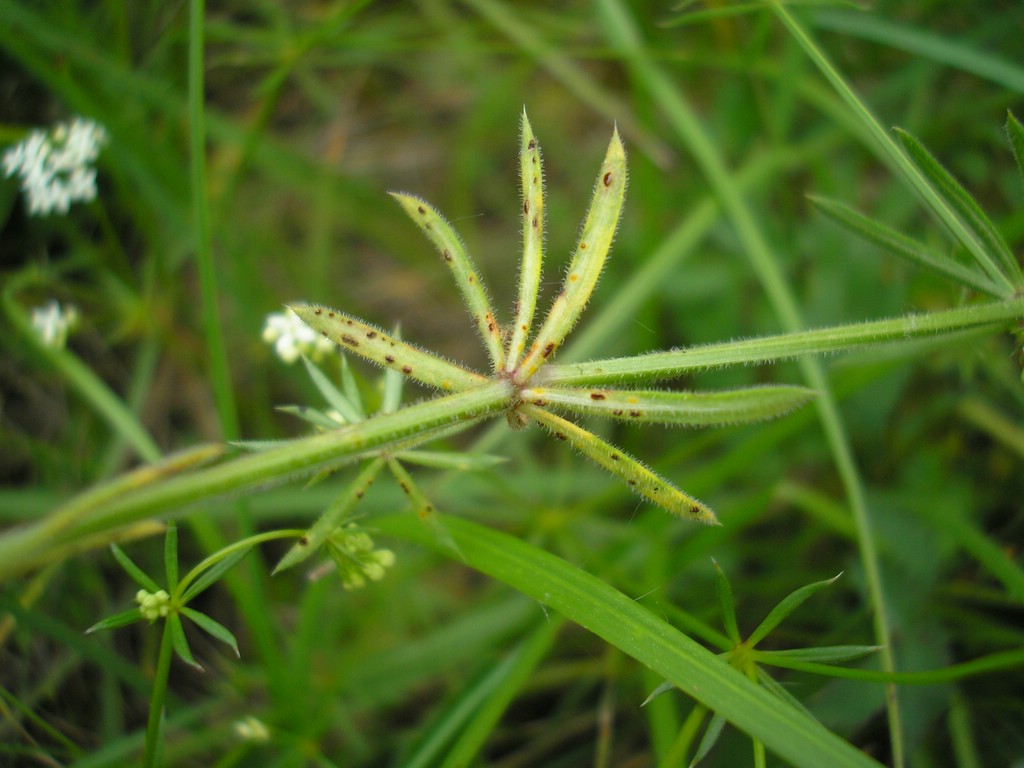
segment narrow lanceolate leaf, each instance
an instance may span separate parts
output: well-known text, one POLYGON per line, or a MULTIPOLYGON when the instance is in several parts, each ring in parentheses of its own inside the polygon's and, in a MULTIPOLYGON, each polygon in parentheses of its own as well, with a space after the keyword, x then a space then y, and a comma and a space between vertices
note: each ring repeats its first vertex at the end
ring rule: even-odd
POLYGON ((1021 176, 1024 181, 1024 127, 1011 112, 1007 112, 1007 121, 1005 127, 1009 142, 1021 176))
POLYGON ((781 385, 749 388, 717 392, 690 392, 623 390, 593 388, 531 387, 521 390, 520 397, 524 402, 585 415, 593 415, 640 423, 657 423, 684 426, 706 426, 743 423, 778 417, 808 402, 814 395, 814 391, 806 387, 781 385))
POLYGON ((501 332, 478 270, 466 250, 461 240, 448 222, 431 206, 420 198, 402 193, 390 193, 431 241, 451 270, 489 353, 494 371, 503 370, 504 359, 501 332))
POLYGON ((432 468, 459 471, 481 471, 492 468, 507 461, 507 457, 492 454, 446 451, 432 451, 417 450, 399 453, 396 455, 402 462, 432 468))
POLYGON ((353 481, 348 484, 344 492, 334 500, 317 521, 280 560, 272 573, 276 574, 300 563, 319 550, 330 535, 350 516, 353 509, 374 481, 386 462, 383 458, 376 458, 367 464, 353 481))
POLYGON ((738 645, 741 641, 735 609, 735 605, 731 585, 725 572, 716 560, 712 560, 716 574, 716 595, 718 599, 721 618, 728 637, 734 645, 738 645))
POLYGON ((575 424, 534 405, 523 403, 519 408, 540 424, 556 438, 567 442, 586 456, 607 470, 621 478, 635 491, 648 500, 674 514, 694 521, 715 525, 719 524, 714 512, 702 502, 683 492, 632 457, 575 424))
POLYGON ((853 645, 849 646, 835 646, 767 651, 754 651, 754 658, 759 663, 774 666, 786 666, 785 662, 793 660, 826 664, 839 664, 859 659, 878 652, 881 647, 876 645, 853 645))
MULTIPOLYGON (((343 425, 336 418, 328 415, 320 410, 303 405, 275 406, 276 411, 294 416, 316 427, 323 429, 336 429, 343 425)), ((270 440, 268 441, 233 441, 233 445, 250 450, 264 450, 286 442, 278 440, 270 440)))
POLYGON ((303 356, 302 360, 309 376, 326 402, 341 416, 345 423, 354 423, 360 421, 364 418, 360 408, 328 378, 317 365, 303 356))
POLYGON ((962 243, 975 257, 979 264, 996 283, 1018 288, 1024 284, 1024 275, 1006 242, 993 223, 967 191, 916 138, 904 131, 897 129, 896 133, 903 146, 921 171, 931 179, 947 203, 952 206, 961 219, 983 245, 982 249, 972 249, 970 243, 962 243))
POLYGON ((508 371, 514 371, 524 351, 532 326, 541 281, 545 224, 544 216, 543 171, 540 147, 524 111, 522 116, 520 158, 520 173, 522 189, 523 233, 523 249, 520 270, 520 282, 514 322, 505 366, 508 371))
POLYGON ((240 651, 235 636, 225 627, 215 620, 205 614, 185 606, 181 609, 182 613, 210 635, 231 647, 237 657, 240 658, 240 651))
POLYGON ((949 256, 933 252, 922 244, 890 228, 868 218, 839 202, 810 195, 810 200, 822 213, 860 236, 873 242, 888 252, 905 259, 916 266, 923 267, 962 284, 995 296, 1001 295, 1001 290, 987 277, 963 265, 949 256))
POLYGON ((388 466, 403 492, 409 499, 418 517, 432 532, 440 544, 461 559, 465 559, 454 540, 442 524, 436 509, 400 462, 391 457, 388 461, 388 466))
POLYGON ((524 383, 555 353, 582 313, 601 274, 617 228, 624 200, 627 174, 624 148, 616 130, 609 145, 606 156, 597 179, 592 200, 575 253, 570 263, 563 285, 534 341, 515 374, 516 381, 524 383))
POLYGON ((171 612, 167 617, 167 624, 174 650, 180 659, 198 671, 203 672, 204 668, 195 660, 187 640, 179 614, 171 612))
POLYGON ((142 621, 144 617, 138 607, 136 607, 106 618, 89 627, 84 634, 90 634, 99 631, 119 628, 135 622, 142 621))
POLYGON ((819 591, 831 585, 839 578, 840 574, 830 579, 824 580, 803 586, 794 591, 776 605, 762 622, 750 635, 747 640, 747 644, 753 647, 765 637, 785 618, 810 597, 819 591))
POLYGON ((252 546, 246 546, 222 556, 220 552, 210 556, 195 567, 181 584, 185 587, 179 599, 180 603, 187 604, 218 581, 230 570, 248 555, 252 550, 252 546), (194 580, 189 583, 189 578, 194 576, 194 580))
POLYGON ((344 313, 324 307, 312 305, 300 305, 290 307, 304 322, 316 331, 349 351, 387 368, 399 371, 408 377, 442 390, 459 391, 487 382, 484 376, 468 370, 388 334, 381 329, 344 313))
POLYGON ((138 585, 150 592, 154 593, 160 590, 160 586, 130 559, 126 553, 116 544, 110 544, 112 554, 121 566, 138 585))

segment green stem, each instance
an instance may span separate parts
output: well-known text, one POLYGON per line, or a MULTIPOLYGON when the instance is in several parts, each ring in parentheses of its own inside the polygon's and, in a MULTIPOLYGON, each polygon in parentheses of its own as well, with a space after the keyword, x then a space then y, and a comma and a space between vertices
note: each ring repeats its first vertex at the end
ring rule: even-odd
POLYGON ((537 373, 537 384, 577 385, 674 377, 684 372, 731 365, 745 365, 778 361, 810 355, 838 352, 856 347, 912 340, 987 326, 999 330, 1024 317, 1024 298, 972 305, 922 314, 808 330, 736 341, 721 342, 676 350, 572 364, 550 364, 537 373))
MULTIPOLYGON (((332 432, 292 442, 264 453, 248 454, 224 463, 132 490, 88 508, 57 535, 53 534, 50 519, 63 517, 66 513, 60 507, 39 523, 7 532, 0 537, 0 582, 32 568, 47 559, 48 555, 90 534, 107 534, 129 523, 161 515, 179 516, 187 506, 231 494, 261 488, 381 449, 408 443, 409 438, 455 424, 472 426, 474 418, 508 408, 512 395, 510 382, 499 380, 459 393, 427 401, 332 432)), ((68 505, 78 505, 73 498, 68 505)))
POLYGON ((34 281, 36 275, 25 272, 8 281, 2 293, 2 302, 4 313, 9 321, 47 362, 60 373, 68 384, 98 416, 109 424, 114 433, 124 438, 143 461, 154 462, 162 456, 159 448, 134 415, 103 381, 68 349, 58 349, 44 345, 14 297, 16 292, 34 281))
POLYGON ((166 619, 163 623, 163 629, 150 702, 150 707, 147 725, 145 751, 143 764, 144 768, 156 768, 162 750, 164 709, 170 668, 173 652, 173 645, 170 624, 166 619))

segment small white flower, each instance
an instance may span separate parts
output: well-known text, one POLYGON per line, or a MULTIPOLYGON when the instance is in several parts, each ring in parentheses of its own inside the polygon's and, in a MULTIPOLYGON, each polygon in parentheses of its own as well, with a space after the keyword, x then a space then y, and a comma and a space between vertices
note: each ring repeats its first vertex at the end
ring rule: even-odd
POLYGON ((45 345, 50 347, 59 349, 64 347, 69 333, 78 323, 78 311, 72 304, 63 309, 56 300, 51 300, 46 305, 32 309, 31 324, 45 345))
POLYGON ((243 718, 237 721, 232 725, 236 736, 245 741, 260 742, 267 742, 270 738, 270 733, 268 728, 262 721, 255 717, 250 715, 243 718))
POLYGON ((271 313, 266 318, 262 334, 263 340, 274 346, 275 353, 287 364, 295 363, 301 356, 307 356, 316 361, 334 349, 334 343, 318 334, 306 325, 291 309, 283 313, 271 313))
POLYGON ((96 196, 96 169, 92 166, 107 138, 106 129, 93 121, 76 117, 69 123, 60 123, 48 131, 34 130, 21 142, 7 150, 2 158, 6 177, 20 175, 23 192, 28 196, 29 215, 66 214, 71 204, 80 201, 92 201, 96 196))

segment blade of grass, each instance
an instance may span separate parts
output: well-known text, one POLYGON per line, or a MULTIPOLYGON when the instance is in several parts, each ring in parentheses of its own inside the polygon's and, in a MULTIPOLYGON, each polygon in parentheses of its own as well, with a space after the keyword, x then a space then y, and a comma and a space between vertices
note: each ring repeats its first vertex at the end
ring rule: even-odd
POLYGON ((1017 119, 1012 112, 1008 111, 1005 129, 1018 169, 1023 181, 1024 179, 1024 127, 1017 119))
POLYGON ((472 685, 467 688, 439 719, 430 725, 428 737, 415 752, 403 761, 405 768, 422 768, 435 765, 452 768, 471 765, 488 738, 493 735, 494 727, 515 696, 527 682, 529 676, 550 649, 563 621, 545 621, 511 653, 497 663, 472 685))
POLYGON ((114 434, 121 436, 144 461, 151 463, 158 461, 162 455, 160 449, 133 413, 126 407, 124 403, 96 374, 69 350, 45 345, 15 298, 17 291, 35 281, 31 272, 24 272, 7 280, 0 295, 3 311, 11 325, 29 342, 37 353, 50 365, 59 372, 67 383, 98 416, 110 426, 114 434))
MULTIPOLYGON (((627 60, 640 83, 664 112, 684 145, 689 148, 732 222, 747 258, 763 287, 775 313, 787 330, 796 331, 803 326, 793 291, 787 283, 779 262, 719 152, 693 109, 675 85, 649 57, 638 29, 625 5, 617 0, 600 0, 599 6, 606 35, 627 60)), ((894 668, 895 662, 889 645, 889 624, 876 544, 866 503, 864 489, 838 409, 822 365, 816 360, 802 359, 797 363, 808 385, 818 393, 815 403, 821 424, 840 475, 858 532, 858 544, 870 600, 877 643, 887 646, 881 654, 886 669, 894 668)), ((890 685, 887 689, 887 707, 894 764, 899 768, 903 766, 903 740, 896 688, 890 685)))
POLYGON ((961 70, 989 80, 1020 94, 1024 94, 1024 68, 1017 62, 1007 60, 997 56, 991 51, 977 48, 962 39, 955 41, 927 31, 913 28, 881 17, 873 13, 826 10, 815 13, 812 17, 813 27, 832 31, 887 45, 961 70))
MULTIPOLYGON (((800 768, 819 768, 825 764, 834 768, 878 768, 878 763, 798 711, 780 705, 777 699, 745 678, 725 662, 610 585, 559 558, 521 540, 462 519, 448 519, 448 529, 467 559, 467 564, 533 598, 590 631, 676 685, 680 690, 722 715, 734 725, 763 742, 786 762, 800 768)), ((379 531, 438 550, 442 550, 429 532, 408 516, 398 515, 375 519, 379 531)))
POLYGON ((206 135, 204 69, 204 34, 205 0, 191 0, 190 7, 188 74, 188 100, 190 129, 191 189, 193 208, 193 234, 200 287, 202 324, 207 347, 210 382, 214 395, 221 430, 225 440, 237 439, 240 435, 237 411, 227 358, 226 345, 219 315, 217 275, 213 257, 209 206, 206 173, 206 135))
MULTIPOLYGON (((992 221, 957 179, 948 172, 917 138, 900 128, 895 128, 895 132, 903 147, 922 173, 928 177, 945 200, 987 249, 987 253, 995 254, 998 264, 992 265, 1018 287, 1024 282, 1020 267, 1005 240, 992 221)), ((986 262, 981 264, 982 268, 988 269, 986 262)))
POLYGON ((971 231, 967 228, 947 202, 929 182, 914 163, 906 155, 846 82, 830 60, 800 23, 790 14, 783 4, 774 0, 770 0, 770 6, 782 23, 868 131, 874 139, 876 146, 897 168, 901 176, 916 192, 959 242, 964 245, 976 261, 1000 287, 1001 295, 1005 297, 1013 294, 1018 287, 997 269, 985 247, 971 231))
POLYGON ((932 252, 920 243, 878 222, 872 220, 840 202, 817 196, 808 196, 809 200, 825 215, 860 236, 874 243, 890 253, 902 257, 914 265, 928 269, 942 276, 996 297, 1000 295, 999 289, 988 277, 962 265, 949 256, 932 252))

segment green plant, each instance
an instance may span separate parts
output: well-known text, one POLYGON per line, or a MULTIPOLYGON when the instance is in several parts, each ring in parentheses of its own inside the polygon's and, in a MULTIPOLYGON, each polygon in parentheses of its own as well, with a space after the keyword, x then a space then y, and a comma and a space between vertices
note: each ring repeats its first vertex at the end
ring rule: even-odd
MULTIPOLYGON (((5 390, 4 457, 31 457, 31 470, 2 491, 0 555, 0 658, 0 757, 123 766, 145 751, 170 764, 463 765, 478 761, 578 764, 685 760, 727 720, 706 763, 734 765, 755 745, 755 762, 831 765, 920 762, 1005 763, 1012 739, 989 737, 1015 711, 1021 636, 1014 623, 1024 581, 1014 550, 1020 438, 1015 334, 1024 313, 1014 249, 1020 215, 988 218, 1017 171, 996 154, 988 127, 957 112, 962 103, 999 106, 1019 87, 1020 70, 995 52, 1009 25, 959 24, 967 5, 923 35, 915 24, 815 8, 737 3, 686 16, 681 31, 648 9, 608 0, 553 14, 544 5, 485 0, 389 7, 325 2, 301 7, 191 4, 188 19, 164 7, 0 2, 0 40, 15 81, 46 89, 50 112, 89 115, 110 129, 99 167, 99 197, 62 218, 24 219, 11 182, 0 195, 8 223, 2 303, 16 380, 67 407, 24 426, 5 390), (436 260, 424 259, 375 189, 429 187, 489 275, 510 273, 500 243, 504 139, 522 101, 544 125, 559 165, 541 199, 539 176, 527 175, 525 233, 520 289, 492 280, 497 305, 520 304, 503 324, 454 234, 432 207, 407 195, 397 199, 440 245, 477 321, 489 363, 467 368, 331 308, 299 307, 344 349, 300 381, 269 368, 254 333, 267 309, 299 296, 407 327, 408 338, 467 361, 463 314, 443 311, 436 260), (173 673, 172 618, 160 638, 146 626, 82 637, 81 629, 132 599, 96 552, 117 540, 142 565, 153 548, 123 544, 176 520, 199 563, 268 540, 194 603, 238 637, 243 657, 222 660, 200 632, 192 646, 212 674, 173 673), (615 122, 631 153, 630 201, 610 263, 580 258, 577 285, 556 302, 549 323, 534 322, 545 218, 556 259, 575 219, 572 156, 598 154, 593 126, 615 122), (744 655, 741 633, 708 631, 717 591, 705 563, 712 556, 742 584, 740 617, 769 615, 776 597, 844 568, 850 574, 744 655), (844 33, 844 55, 875 110, 906 125, 966 180, 978 204, 911 137, 885 132, 806 30, 844 33), (30 309, 54 300, 79 308, 80 331, 63 347, 39 333, 30 309), (285 568, 322 552, 348 585, 388 576, 356 594, 285 568), (888 265, 876 273, 848 229, 954 283, 888 265), (792 670, 781 683, 830 729, 749 679, 767 661, 792 670), (880 650, 859 669, 799 658, 848 642, 880 650), (679 432, 670 427, 770 416, 806 399, 809 407, 751 427, 679 432), (291 434, 272 414, 275 402, 312 402, 285 408, 313 433, 287 441, 238 439, 291 434), (646 500, 711 520, 692 495, 714 502, 723 526, 700 526, 646 507, 646 500), (402 366, 439 396, 402 406, 402 366), (347 336, 385 368, 382 387, 362 375, 347 336), (544 440, 545 423, 598 463, 597 469, 544 440), (918 226, 916 205, 915 190, 953 237, 918 226), (598 272, 605 271, 584 327, 571 329, 598 272), (839 719, 821 701, 832 691, 855 702, 839 719), (913 54, 897 68, 868 39, 913 54), (549 715, 539 724, 517 720, 534 698, 549 715), (840 229, 803 206, 808 188, 840 229), (714 652, 732 649, 748 663, 739 672, 714 652), (617 466, 627 451, 655 468, 617 466), (630 479, 650 491, 638 501, 627 492, 630 479), (663 685, 681 690, 637 706, 663 685), (187 94, 180 54, 189 40, 187 94)), ((595 229, 599 242, 617 230, 610 198, 595 229)), ((1021 129, 1011 115, 1007 128, 1020 165, 1021 129)), ((28 129, 2 125, 0 139, 17 141, 28 129)), ((17 117, 35 125, 35 106, 17 117)))

